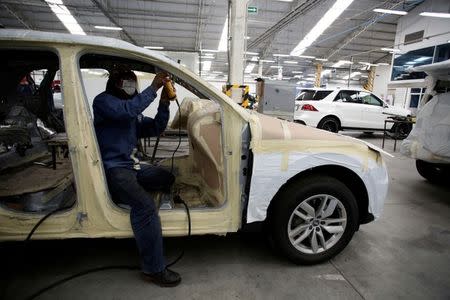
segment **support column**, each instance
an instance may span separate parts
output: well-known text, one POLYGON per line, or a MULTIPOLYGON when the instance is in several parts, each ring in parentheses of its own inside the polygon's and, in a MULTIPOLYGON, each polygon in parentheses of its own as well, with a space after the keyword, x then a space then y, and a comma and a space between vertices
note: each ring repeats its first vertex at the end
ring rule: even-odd
POLYGON ((263 61, 262 63, 261 58, 258 63, 258 76, 260 79, 263 75, 263 61))
POLYGON ((373 91, 373 87, 375 76, 376 67, 375 66, 371 66, 369 70, 368 76, 368 80, 366 84, 363 87, 364 89, 369 91, 373 91))
POLYGON ((319 88, 321 85, 321 77, 322 69, 323 65, 319 63, 317 63, 316 66, 315 80, 315 84, 314 86, 319 88))
POLYGON ((246 25, 247 11, 247 5, 249 0, 230 0, 230 18, 229 22, 230 26, 229 33, 230 48, 229 46, 230 56, 230 62, 229 84, 237 84, 241 85, 244 81, 244 53, 246 25))

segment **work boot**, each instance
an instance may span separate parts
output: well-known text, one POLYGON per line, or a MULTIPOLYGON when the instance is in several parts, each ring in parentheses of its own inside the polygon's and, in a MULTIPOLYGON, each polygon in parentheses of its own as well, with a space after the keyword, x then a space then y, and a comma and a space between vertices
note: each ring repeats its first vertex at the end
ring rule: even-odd
POLYGON ((150 274, 142 273, 142 276, 145 281, 151 282, 156 284, 162 287, 174 287, 178 285, 181 281, 181 276, 177 273, 167 268, 161 272, 150 274))

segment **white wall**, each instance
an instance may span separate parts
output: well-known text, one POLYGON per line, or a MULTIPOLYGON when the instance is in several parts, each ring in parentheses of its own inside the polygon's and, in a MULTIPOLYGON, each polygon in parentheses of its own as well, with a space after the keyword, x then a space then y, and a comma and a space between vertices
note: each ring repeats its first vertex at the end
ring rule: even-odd
MULTIPOLYGON (((91 74, 84 72, 82 72, 83 83, 87 97, 89 107, 92 115, 92 106, 94 98, 99 94, 105 91, 106 85, 108 78, 104 76, 91 74)), ((158 96, 154 102, 150 104, 150 106, 145 109, 143 113, 146 116, 153 117, 156 115, 159 102, 160 96, 162 89, 158 90, 158 96)), ((141 91, 148 87, 151 83, 153 79, 154 75, 152 74, 146 74, 143 76, 138 76, 138 82, 139 90, 141 91)), ((181 86, 177 85, 176 89, 178 101, 181 103, 185 97, 197 97, 181 86)), ((175 102, 171 102, 170 109, 170 120, 172 120, 178 108, 175 102)))
POLYGON ((350 85, 348 86, 347 80, 329 80, 326 85, 326 88, 329 89, 337 89, 335 88, 346 89, 348 88, 353 89, 361 89, 362 87, 362 85, 357 81, 352 80, 350 81, 350 85))
POLYGON ((398 22, 395 43, 402 52, 445 43, 450 39, 450 27, 450 19, 443 18, 427 17, 420 16, 419 14, 424 11, 433 12, 441 12, 448 13, 450 10, 450 0, 427 0, 409 12, 408 15, 400 17, 398 22), (407 45, 403 45, 405 35, 422 30, 424 30, 424 37, 431 37, 420 42, 407 45))
POLYGON ((200 73, 199 72, 199 54, 196 52, 185 52, 167 51, 163 51, 162 53, 167 56, 174 61, 177 62, 180 60, 180 63, 196 74, 200 73))
POLYGON ((377 66, 376 69, 375 73, 375 77, 373 87, 373 93, 381 98, 381 99, 386 100, 388 87, 387 88, 388 83, 390 80, 391 66, 377 66))

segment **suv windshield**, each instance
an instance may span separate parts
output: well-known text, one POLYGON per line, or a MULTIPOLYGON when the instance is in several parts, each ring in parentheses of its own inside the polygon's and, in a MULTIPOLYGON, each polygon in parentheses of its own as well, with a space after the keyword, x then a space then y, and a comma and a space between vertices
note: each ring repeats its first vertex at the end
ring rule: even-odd
POLYGON ((296 100, 306 101, 313 100, 321 100, 323 99, 331 93, 333 91, 319 90, 302 90, 299 95, 298 95, 296 100))

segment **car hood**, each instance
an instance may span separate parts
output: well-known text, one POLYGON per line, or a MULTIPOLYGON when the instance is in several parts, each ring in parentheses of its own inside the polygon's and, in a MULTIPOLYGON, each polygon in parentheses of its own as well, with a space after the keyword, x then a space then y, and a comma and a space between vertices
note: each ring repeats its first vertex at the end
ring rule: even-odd
POLYGON ((378 147, 364 141, 354 138, 303 125, 272 117, 254 112, 250 121, 252 136, 251 146, 253 151, 262 152, 270 152, 313 151, 325 151, 332 152, 336 149, 344 147, 344 148, 366 153, 368 148, 387 155, 392 156, 378 147))
POLYGON ((388 112, 392 114, 403 116, 406 116, 411 115, 411 111, 407 109, 390 105, 388 107, 388 112))

